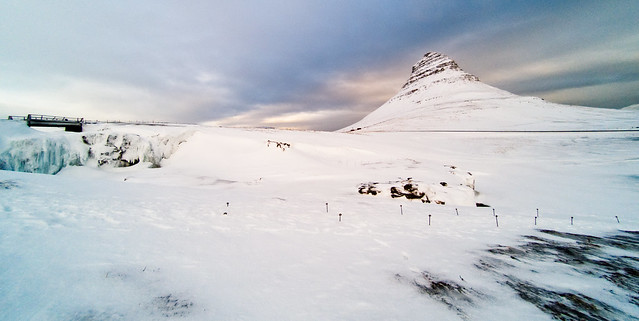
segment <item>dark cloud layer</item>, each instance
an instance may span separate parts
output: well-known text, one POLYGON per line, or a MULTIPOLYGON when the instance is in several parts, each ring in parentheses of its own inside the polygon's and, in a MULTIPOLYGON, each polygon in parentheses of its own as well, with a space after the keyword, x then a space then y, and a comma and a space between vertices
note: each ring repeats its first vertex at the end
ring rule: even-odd
POLYGON ((625 90, 639 81, 639 27, 636 23, 639 7, 636 1, 338 1, 331 0, 291 1, 142 1, 120 4, 62 0, 53 2, 25 0, 6 0, 0 6, 0 114, 22 114, 31 112, 80 115, 88 118, 161 120, 187 122, 216 121, 221 124, 290 127, 329 130, 350 124, 376 108, 397 91, 409 74, 411 65, 427 51, 441 51, 456 59, 463 68, 490 84, 519 94, 536 95, 562 102, 616 108, 638 103, 636 90, 625 90), (598 92, 597 98, 588 99, 593 90, 598 92))

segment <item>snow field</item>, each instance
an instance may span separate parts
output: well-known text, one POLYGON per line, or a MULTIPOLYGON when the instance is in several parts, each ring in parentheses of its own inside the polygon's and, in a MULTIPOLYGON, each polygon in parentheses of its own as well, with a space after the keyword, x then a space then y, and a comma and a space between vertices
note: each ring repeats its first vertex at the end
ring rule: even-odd
MULTIPOLYGON (((65 167, 57 176, 1 171, 0 208, 0 298, 0 319, 49 320, 257 320, 341 319, 346 320, 487 320, 548 320, 552 317, 520 299, 513 290, 502 285, 494 273, 475 268, 491 246, 520 243, 520 235, 539 235, 537 228, 600 236, 618 230, 638 230, 638 210, 636 133, 448 133, 366 133, 351 134, 200 127, 195 128, 141 127, 133 131, 177 136, 186 131, 194 131, 159 168, 148 168, 143 163, 127 168, 65 167), (362 182, 395 182, 411 177, 423 189, 430 188, 447 201, 446 206, 392 198, 386 188, 377 196, 358 194, 357 189, 362 182), (447 280, 465 286, 473 302, 459 300, 455 309, 421 292, 415 284, 425 283, 424 272, 440 280, 447 280), (472 200, 494 206, 499 222, 498 228, 491 208, 477 208, 468 203, 468 188, 463 188, 464 178, 456 173, 472 172, 477 193, 472 200), (291 147, 284 150, 267 141, 288 142, 291 147), (537 226, 533 220, 539 207, 537 226)), ((614 303, 600 281, 579 282, 584 279, 570 270, 557 270, 557 263, 532 263, 539 274, 520 269, 507 272, 552 286, 574 288, 614 303)), ((617 302, 630 315, 636 314, 636 308, 617 302)), ((120 133, 130 129, 109 128, 120 133)))
MULTIPOLYGON (((144 319, 146 314, 157 316, 157 308, 147 307, 154 298, 171 294, 195 303, 188 317, 206 319, 212 317, 223 319, 293 319, 316 316, 351 319, 355 316, 380 319, 409 317, 421 309, 446 318, 450 312, 440 307, 430 307, 426 299, 407 286, 394 280, 395 273, 410 276, 424 270, 439 270, 442 277, 456 278, 459 273, 469 280, 473 277, 464 270, 469 264, 469 256, 461 254, 488 242, 502 238, 490 219, 479 219, 480 216, 491 216, 489 208, 474 217, 462 219, 432 206, 434 216, 430 228, 422 211, 431 207, 413 202, 403 203, 404 215, 400 215, 399 208, 390 202, 381 207, 364 202, 340 207, 340 201, 329 202, 329 214, 321 202, 310 208, 307 200, 293 202, 292 206, 285 206, 290 201, 257 199, 254 205, 232 200, 228 209, 221 197, 208 200, 196 191, 182 194, 171 188, 144 188, 144 192, 126 197, 111 198, 113 192, 130 190, 126 183, 115 182, 106 186, 78 186, 87 194, 76 207, 62 202, 37 203, 41 195, 23 196, 34 208, 49 208, 49 214, 24 213, 12 208, 12 221, 24 228, 8 238, 2 252, 12 257, 6 281, 24 278, 31 281, 9 289, 8 297, 17 297, 19 302, 7 302, 6 317, 21 316, 64 318, 94 311, 99 315, 119 315, 144 319), (344 215, 341 224, 330 207, 344 208, 344 215), (26 253, 15 253, 12 249, 19 247, 32 249, 26 253), (466 231, 459 231, 458 225, 470 226, 466 231)), ((65 199, 78 190, 71 190, 46 199, 65 199)), ((44 176, 47 183, 58 186, 60 177, 44 176)), ((467 211, 480 209, 461 209, 463 216, 467 211)), ((16 230, 5 225, 3 230, 16 230)))

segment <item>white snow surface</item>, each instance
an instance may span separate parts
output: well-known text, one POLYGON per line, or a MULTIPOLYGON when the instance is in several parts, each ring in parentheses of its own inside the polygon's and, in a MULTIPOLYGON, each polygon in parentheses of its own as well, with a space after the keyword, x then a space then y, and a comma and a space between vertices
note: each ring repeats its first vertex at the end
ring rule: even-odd
MULTIPOLYGON (((0 171, 0 285, 0 320, 498 320, 548 320, 552 318, 520 298, 490 274, 473 267, 492 244, 515 244, 521 234, 537 235, 540 228, 594 235, 639 228, 639 135, 635 132, 613 133, 340 133, 199 127, 93 125, 84 135, 97 132, 131 132, 143 136, 189 136, 158 169, 142 162, 132 167, 67 166, 57 176, 0 171), (455 281, 482 294, 472 304, 461 302, 462 313, 418 291, 424 270, 440 279, 455 281), (410 178, 423 190, 431 189, 446 205, 391 198, 386 185, 378 196, 358 194, 360 183, 377 182, 384 185, 410 178), (474 201, 492 205, 498 215, 499 228, 490 208, 474 208, 474 201), (461 174, 471 172, 475 180, 476 196, 461 174), (268 141, 287 143, 291 146, 279 148, 268 141), (536 227, 533 222, 537 207, 540 213, 536 227)), ((636 306, 616 301, 605 288, 567 272, 557 273, 555 265, 539 265, 539 283, 578 288, 635 316, 639 314, 636 306)), ((81 134, 58 133, 68 141, 80 142, 81 134)))
MULTIPOLYGON (((0 170, 0 320, 552 320, 552 316, 526 301, 502 277, 517 278, 559 293, 581 293, 608 305, 618 319, 638 319, 639 307, 629 299, 637 295, 600 277, 578 273, 578 268, 558 261, 512 260, 495 272, 482 269, 492 247, 508 250, 522 243, 522 236, 549 237, 542 230, 599 236, 639 230, 639 132, 549 132, 553 130, 628 128, 638 119, 636 110, 620 113, 547 104, 533 98, 521 98, 480 83, 441 56, 428 57, 450 68, 423 78, 416 77, 402 91, 419 89, 408 96, 397 96, 354 127, 364 128, 353 133, 249 129, 175 125, 159 126, 103 124, 85 125, 85 133, 42 133, 13 121, 0 121, 0 157, 6 170, 0 170), (390 188, 416 185, 432 202, 391 197, 390 188), (448 296, 426 293, 439 280, 465 288, 448 296), (431 128, 504 130, 500 132, 424 132, 431 128), (380 195, 359 194, 361 184, 378 187, 380 195), (442 80, 431 85, 437 94, 426 93, 422 79, 442 80), (517 128, 541 132, 505 132, 517 128), (427 117, 425 100, 441 102, 429 105, 427 117), (462 87, 467 91, 457 94, 454 89, 462 87), (475 207, 478 202, 492 207, 475 207)), ((637 260, 638 251, 601 248, 608 254, 637 260)), ((427 69, 428 62, 416 65, 418 73, 427 69)))

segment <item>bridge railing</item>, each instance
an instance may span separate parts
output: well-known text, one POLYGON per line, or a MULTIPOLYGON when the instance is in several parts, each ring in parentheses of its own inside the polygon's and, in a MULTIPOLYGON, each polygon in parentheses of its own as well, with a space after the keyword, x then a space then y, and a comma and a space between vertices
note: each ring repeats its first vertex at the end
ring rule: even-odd
POLYGON ((33 114, 29 114, 26 119, 27 126, 32 127, 64 127, 65 131, 74 132, 82 132, 83 122, 84 118, 73 118, 57 116, 39 115, 33 114))
POLYGON ((61 122, 78 123, 82 123, 84 120, 84 118, 75 118, 60 116, 41 115, 33 114, 29 114, 26 119, 28 121, 33 121, 54 122, 61 122))

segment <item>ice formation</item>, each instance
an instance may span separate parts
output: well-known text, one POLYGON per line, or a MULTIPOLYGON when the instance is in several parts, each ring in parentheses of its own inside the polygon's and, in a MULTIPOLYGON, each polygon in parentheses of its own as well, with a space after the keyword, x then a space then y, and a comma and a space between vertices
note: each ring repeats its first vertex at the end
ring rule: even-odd
POLYGON ((0 150, 0 170, 6 170, 35 173, 52 174, 58 173, 62 168, 72 165, 81 165, 85 163, 88 157, 87 152, 87 148, 76 142, 77 136, 60 133, 43 133, 28 128, 25 124, 12 121, 4 121, 1 127, 0 150))
POLYGON ((64 139, 49 137, 34 137, 25 139, 12 141, 8 149, 4 151, 0 154, 0 169, 24 172, 51 174, 56 174, 64 167, 72 165, 82 165, 86 160, 86 155, 74 148, 64 139))
POLYGON ((68 166, 96 166, 127 167, 141 163, 146 164, 150 167, 159 167, 162 160, 171 156, 182 142, 193 133, 186 131, 175 136, 169 135, 162 136, 157 134, 146 136, 138 134, 116 132, 103 128, 96 132, 89 132, 80 134, 56 132, 52 133, 44 133, 29 128, 23 123, 12 121, 3 121, 1 128, 2 138, 0 138, 0 170, 7 170, 33 173, 56 174, 68 166))
POLYGON ((89 146, 89 154, 90 159, 95 160, 98 166, 126 167, 142 163, 147 163, 152 167, 159 167, 162 160, 167 158, 176 151, 179 145, 186 140, 190 133, 176 136, 178 137, 154 135, 150 137, 145 137, 137 134, 113 132, 109 133, 100 132, 98 133, 90 133, 82 136, 83 142, 89 146))

